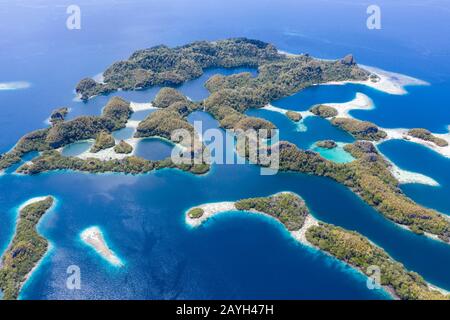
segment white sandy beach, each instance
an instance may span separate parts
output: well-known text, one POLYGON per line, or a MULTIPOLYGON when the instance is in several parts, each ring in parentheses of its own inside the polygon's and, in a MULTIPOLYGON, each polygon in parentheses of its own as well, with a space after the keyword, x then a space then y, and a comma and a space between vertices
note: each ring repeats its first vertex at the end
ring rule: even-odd
MULTIPOLYGON (((76 156, 77 157, 81 159, 95 158, 104 161, 116 159, 120 160, 121 159, 131 156, 135 154, 137 145, 140 140, 141 139, 135 138, 131 138, 129 139, 125 139, 124 141, 129 144, 133 147, 133 151, 131 153, 125 154, 120 154, 115 152, 113 147, 106 149, 101 150, 95 153, 90 152, 90 149, 76 156)), ((116 141, 116 146, 119 142, 120 141, 116 141)))
POLYGON ((123 266, 123 263, 119 257, 117 257, 115 253, 110 249, 105 241, 101 230, 98 227, 94 226, 86 229, 82 232, 80 236, 83 242, 94 249, 100 256, 106 260, 111 264, 119 267, 123 266))
MULTIPOLYGON (((407 135, 408 129, 402 128, 385 128, 379 127, 379 129, 385 131, 388 136, 384 139, 373 143, 378 144, 388 140, 396 139, 405 140, 420 144, 429 148, 450 159, 450 132, 443 134, 432 133, 435 136, 446 140, 449 145, 445 147, 440 147, 436 145, 431 141, 427 141, 407 135)), ((358 92, 353 100, 343 103, 323 103, 334 108, 338 111, 338 117, 355 119, 348 113, 352 110, 370 110, 374 108, 373 102, 367 95, 358 92)))
POLYGON ((126 127, 131 128, 132 128, 136 129, 141 121, 137 120, 128 120, 127 124, 126 122, 126 127))
MULTIPOLYGON (((209 203, 194 207, 186 211, 186 223, 192 227, 197 227, 214 215, 230 211, 236 211, 235 202, 218 202, 216 203, 209 203), (204 210, 204 214, 199 219, 192 219, 188 216, 188 212, 195 208, 201 208, 204 210)), ((290 232, 291 236, 297 241, 303 245, 318 251, 348 266, 362 275, 362 276, 367 277, 362 270, 351 265, 318 248, 309 242, 306 238, 306 233, 308 229, 319 224, 320 221, 315 218, 310 214, 308 214, 305 219, 303 226, 299 230, 290 232)), ((383 286, 384 289, 391 295, 393 299, 399 299, 396 293, 392 289, 391 287, 383 286)), ((432 289, 437 290, 444 294, 448 294, 448 292, 427 282, 428 287, 432 289)), ((263 215, 271 218, 278 222, 274 217, 264 213, 253 210, 249 212, 263 215)), ((433 235, 426 234, 426 236, 441 241, 440 239, 433 235)), ((375 246, 383 250, 383 249, 369 239, 366 239, 375 246)), ((395 224, 403 228, 408 229, 406 226, 395 224)), ((390 257, 393 261, 392 257, 390 257)))
POLYGON ((308 214, 305 219, 304 223, 301 229, 299 230, 290 232, 293 237, 294 238, 299 242, 307 246, 314 247, 306 238, 306 232, 310 227, 318 225, 319 221, 316 219, 310 214, 308 214))
POLYGON ((374 105, 372 100, 366 95, 362 93, 358 92, 353 100, 343 103, 325 103, 323 104, 335 108, 338 112, 337 117, 349 118, 353 118, 349 113, 350 111, 355 110, 370 110, 374 109, 374 105))
MULTIPOLYGON (((418 85, 430 85, 427 82, 419 79, 398 73, 384 70, 375 67, 358 64, 359 67, 368 71, 373 74, 378 76, 378 81, 374 82, 369 79, 365 81, 341 81, 329 82, 319 85, 333 85, 356 84, 360 84, 368 86, 375 89, 389 94, 398 95, 403 95, 407 93, 405 86, 418 85)), ((279 54, 284 54, 288 57, 296 57, 300 54, 294 54, 279 50, 279 54)), ((323 60, 329 60, 327 59, 320 59, 323 60)))
MULTIPOLYGON (((192 227, 197 227, 210 218, 214 215, 230 211, 238 211, 235 206, 235 202, 217 202, 215 203, 209 203, 198 206, 191 208, 186 211, 185 219, 186 223, 192 227), (202 216, 198 219, 194 219, 189 217, 188 212, 195 208, 201 208, 204 212, 202 216)), ((305 235, 307 230, 312 226, 317 225, 319 221, 312 216, 313 215, 308 214, 301 229, 294 231, 290 232, 291 236, 296 240, 301 243, 308 246, 312 246, 306 239, 305 235)), ((248 212, 265 216, 270 218, 278 222, 280 222, 272 216, 268 214, 254 210, 249 210, 248 212)))
POLYGON ((26 201, 19 206, 18 210, 20 211, 27 206, 34 203, 45 200, 47 198, 51 196, 49 195, 45 196, 43 196, 32 198, 26 201))
POLYGON ((422 145, 431 149, 445 157, 450 158, 450 132, 443 134, 431 133, 435 136, 443 139, 447 141, 448 146, 444 147, 440 147, 433 143, 433 142, 420 139, 408 135, 407 133, 409 129, 401 128, 379 128, 387 133, 387 138, 380 142, 388 140, 397 139, 402 140, 406 140, 422 145))
MULTIPOLYGON (((49 253, 49 252, 53 250, 53 244, 49 241, 47 239, 48 245, 46 252, 43 255, 35 264, 32 269, 28 272, 24 278, 24 279, 20 284, 20 291, 28 280, 32 275, 39 267, 44 259, 49 253)), ((52 196, 48 195, 46 196, 41 196, 32 198, 22 203, 17 209, 17 218, 16 225, 18 222, 19 217, 20 219, 20 211, 27 206, 34 203, 45 200, 47 198, 52 196)), ((57 199, 53 197, 54 201, 52 207, 49 208, 45 214, 46 214, 55 207, 57 200, 57 199)), ((12 238, 8 246, 3 253, 7 252, 12 244, 13 239, 12 238)), ((0 260, 0 269, 2 266, 1 259, 0 260)), ((1 258, 3 257, 1 255, 0 258, 1 258)))
POLYGON ((362 65, 358 65, 362 68, 378 76, 379 80, 375 82, 371 80, 359 81, 348 81, 328 82, 323 85, 333 85, 356 84, 361 84, 389 94, 398 95, 403 95, 407 93, 405 86, 418 85, 429 85, 425 81, 401 74, 387 71, 378 68, 362 65))
POLYGON ((411 183, 427 185, 432 186, 440 186, 440 185, 437 181, 432 178, 422 174, 405 170, 402 169, 395 165, 396 164, 391 163, 392 165, 391 164, 390 170, 393 176, 397 179, 400 184, 409 184, 411 183))
POLYGON ((302 116, 301 120, 297 122, 290 119, 293 122, 297 124, 297 131, 300 132, 306 132, 307 128, 305 124, 304 125, 304 120, 308 117, 315 116, 309 111, 297 111, 276 107, 270 104, 269 104, 261 108, 261 109, 279 113, 285 115, 288 111, 292 111, 298 113, 302 116))
POLYGON ((133 111, 134 112, 144 111, 149 110, 154 110, 159 108, 154 107, 152 103, 146 103, 130 102, 130 107, 133 111))
MULTIPOLYGON (((214 215, 225 212, 229 211, 233 211, 237 210, 234 202, 219 202, 215 203, 209 203, 194 207, 195 208, 199 208, 203 209, 204 213, 201 217, 197 219, 191 219, 187 213, 185 219, 186 223, 192 227, 197 227, 201 225, 205 221, 214 215)), ((194 208, 190 208, 187 212, 188 212, 194 208)))
POLYGON ((274 106, 270 104, 269 104, 260 109, 281 113, 281 114, 286 115, 286 113, 290 111, 295 112, 301 114, 303 120, 304 119, 308 117, 313 116, 315 115, 308 111, 299 111, 286 109, 274 106))

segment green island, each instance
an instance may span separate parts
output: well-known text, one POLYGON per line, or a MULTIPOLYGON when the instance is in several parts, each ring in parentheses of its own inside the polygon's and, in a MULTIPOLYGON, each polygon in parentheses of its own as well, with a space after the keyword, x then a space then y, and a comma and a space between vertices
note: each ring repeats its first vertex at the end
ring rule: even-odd
POLYGON ((302 116, 299 112, 291 111, 287 111, 286 114, 286 116, 290 119, 295 122, 300 122, 298 121, 302 120, 302 116))
POLYGON ((0 265, 0 288, 3 294, 3 299, 8 300, 12 300, 17 299, 20 291, 27 278, 37 264, 45 254, 48 248, 48 241, 37 233, 36 227, 43 215, 53 206, 54 199, 50 196, 38 201, 33 202, 20 209, 15 235, 11 243, 2 258, 0 265))
MULTIPOLYGON (((306 55, 290 56, 279 54, 273 46, 258 41, 245 39, 230 39, 212 43, 202 42, 172 49, 161 47, 140 51, 132 56, 131 60, 115 64, 105 72, 105 82, 93 91, 82 91, 86 98, 101 92, 94 91, 109 86, 109 90, 135 87, 123 85, 134 81, 142 71, 135 68, 136 59, 149 62, 147 67, 152 70, 153 76, 158 77, 169 69, 175 75, 178 71, 177 58, 193 51, 198 53, 197 57, 226 67, 245 66, 258 67, 258 75, 254 77, 249 73, 242 73, 229 76, 215 75, 204 84, 211 94, 201 102, 192 102, 173 88, 162 88, 152 103, 159 108, 138 124, 135 138, 162 137, 176 143, 181 142, 171 136, 174 129, 187 129, 192 135, 195 131, 186 118, 192 111, 201 110, 210 113, 224 129, 275 129, 274 125, 266 120, 248 116, 243 113, 250 108, 261 108, 273 100, 293 94, 311 85, 332 81, 357 80, 368 80, 370 73, 359 67, 351 56, 335 61, 318 60, 306 55), (233 54, 219 54, 220 59, 214 58, 221 46, 232 49, 233 54), (173 63, 167 68, 167 56, 175 57, 173 63), (202 50, 212 47, 216 49, 207 54, 202 50)), ((339 164, 326 160, 314 152, 301 150, 289 142, 281 141, 279 147, 281 170, 298 172, 328 177, 348 187, 387 218, 394 222, 407 227, 415 233, 433 235, 446 242, 450 242, 450 222, 440 213, 417 204, 403 194, 397 181, 390 172, 390 165, 376 150, 370 142, 360 141, 344 147, 357 159, 351 163, 339 164)), ((109 132, 124 127, 131 114, 130 103, 114 96, 108 103, 100 117, 86 116, 58 123, 50 128, 35 131, 23 137, 13 149, 0 157, 0 170, 20 161, 23 155, 31 151, 40 151, 41 155, 16 170, 21 173, 34 174, 51 170, 67 169, 91 172, 118 172, 135 174, 163 168, 177 168, 199 174, 209 171, 208 163, 175 165, 170 159, 159 161, 150 161, 133 156, 105 161, 93 158, 83 159, 62 156, 56 149, 76 141, 96 138, 100 132, 109 132)), ((355 138, 376 141, 384 138, 386 134, 371 123, 345 118, 333 118, 332 123, 351 133, 355 138)), ((335 113, 325 106, 315 106, 319 115, 328 116, 335 113)))
POLYGON ((48 128, 36 130, 22 137, 17 143, 12 150, 0 156, 0 171, 5 169, 16 163, 20 162, 22 157, 26 154, 33 151, 42 152, 57 149, 78 141, 90 139, 95 139, 100 132, 111 132, 125 127, 127 121, 132 113, 129 102, 117 97, 113 97, 108 102, 100 116, 81 116, 69 121, 61 121, 48 128))
POLYGON ((440 147, 444 147, 448 146, 448 142, 447 141, 432 134, 429 130, 421 128, 413 128, 415 129, 411 129, 406 133, 409 135, 416 138, 423 140, 432 142, 436 145, 440 147))
POLYGON ((313 106, 310 110, 310 112, 317 116, 319 116, 323 118, 330 118, 335 117, 338 115, 338 111, 334 108, 330 106, 324 105, 320 104, 322 105, 317 105, 313 106))
POLYGON ((253 211, 265 213, 273 217, 279 221, 290 231, 299 230, 303 225, 305 218, 308 214, 308 210, 302 198, 292 193, 284 192, 268 197, 250 198, 237 201, 235 204, 236 209, 243 211, 253 211))
POLYGON ((69 108, 65 107, 61 107, 53 111, 50 116, 49 121, 52 125, 54 125, 65 120, 65 118, 69 112, 69 108))
POLYGON ((317 152, 301 150, 295 145, 286 141, 281 141, 276 148, 272 148, 272 152, 279 152, 280 170, 285 171, 291 171, 328 177, 348 187, 370 205, 388 219, 398 224, 406 227, 415 233, 420 234, 426 233, 448 243, 450 239, 450 220, 437 211, 420 206, 406 196, 399 187, 399 183, 390 172, 390 165, 378 152, 372 143, 368 141, 358 141, 343 148, 356 159, 349 163, 336 163, 322 158, 317 152))
POLYGON ((127 60, 116 62, 109 67, 103 74, 103 83, 98 83, 89 77, 80 81, 76 87, 76 91, 84 101, 96 95, 106 94, 119 89, 126 90, 134 90, 159 85, 165 86, 170 85, 176 85, 201 76, 205 69, 217 67, 231 68, 242 67, 256 67, 263 63, 283 59, 283 55, 279 54, 274 46, 261 41, 242 38, 237 38, 211 42, 203 41, 194 42, 190 44, 173 48, 162 45, 134 52, 127 60))
MULTIPOLYGON (((305 245, 312 246, 349 265, 367 276, 372 276, 368 267, 375 266, 380 268, 380 285, 384 286, 395 298, 406 300, 449 300, 450 296, 432 288, 419 274, 407 270, 403 265, 392 258, 383 250, 358 233, 329 224, 318 221, 312 217, 303 199, 295 193, 289 192, 284 192, 266 197, 244 199, 231 203, 238 210, 266 214, 272 217, 284 225, 294 238, 305 245)), ((203 209, 199 207, 194 207, 186 213, 192 221, 188 222, 196 226, 195 220, 203 218, 203 209)), ((218 204, 208 204, 214 208, 210 214, 211 215, 230 210, 230 203, 218 204)), ((200 207, 208 207, 207 204, 200 207)))
POLYGON ((114 147, 114 151, 119 154, 128 154, 132 153, 133 149, 133 147, 125 141, 123 140, 122 140, 114 147))
POLYGON ((110 148, 115 146, 115 140, 111 134, 105 131, 101 131, 97 136, 94 144, 90 150, 90 152, 95 153, 96 153, 102 150, 110 148))
POLYGON ((384 250, 378 247, 357 232, 349 231, 333 225, 320 222, 317 226, 312 226, 306 230, 306 238, 309 243, 321 250, 357 269, 364 274, 368 276, 372 275, 368 268, 374 266, 380 268, 380 284, 385 287, 390 291, 398 298, 404 300, 449 300, 450 296, 430 287, 420 275, 414 272, 408 270, 400 263, 391 258, 384 250))
POLYGON ((337 143, 335 141, 331 140, 320 140, 322 141, 318 141, 315 143, 317 147, 328 149, 332 149, 337 147, 337 143))
POLYGON ((192 219, 197 219, 203 216, 204 212, 205 211, 201 208, 194 208, 190 210, 189 209, 188 216, 192 219))
MULTIPOLYGON (((152 113, 139 123, 135 135, 136 138, 150 137, 155 136, 162 137, 171 141, 173 131, 180 129, 185 129, 193 135, 194 133, 194 127, 188 122, 186 117, 192 112, 199 109, 198 104, 191 102, 183 95, 176 90, 171 88, 163 88, 158 92, 152 104, 160 109, 152 113)), ((177 143, 178 141, 173 141, 177 143)))
POLYGON ((378 141, 387 137, 387 133, 379 129, 376 125, 370 122, 366 121, 361 121, 356 119, 335 117, 337 118, 330 119, 332 124, 349 133, 355 138, 359 140, 363 140, 378 141))
MULTIPOLYGON (((75 157, 62 156, 58 149, 75 142, 90 139, 97 139, 91 151, 96 152, 113 146, 113 139, 110 133, 125 127, 132 113, 130 102, 118 97, 112 97, 105 106, 100 116, 81 116, 69 121, 59 122, 49 128, 34 131, 22 137, 12 150, 0 156, 0 170, 5 169, 16 163, 20 162, 23 156, 32 151, 37 151, 41 153, 30 162, 22 165, 15 171, 19 173, 31 175, 53 170, 73 170, 94 173, 119 172, 130 174, 140 174, 163 168, 176 168, 196 174, 206 173, 209 169, 209 165, 205 163, 177 164, 173 163, 170 158, 160 161, 151 161, 135 156, 129 156, 122 159, 113 159, 105 161, 95 158, 82 159, 75 157)), ((121 142, 113 149, 118 153, 128 154, 132 152, 132 146, 125 142, 121 142)), ((152 134, 138 134, 138 136, 151 136, 152 134)), ((178 106, 176 110, 182 110, 185 106, 178 106)), ((191 128, 190 124, 184 119, 183 125, 187 124, 191 128)))
POLYGON ((190 172, 196 174, 203 174, 209 171, 209 165, 204 163, 198 164, 176 164, 169 158, 157 161, 153 161, 134 156, 130 156, 120 159, 102 160, 95 158, 91 158, 83 159, 75 157, 68 157, 61 155, 58 151, 52 150, 43 152, 43 153, 29 162, 24 164, 17 169, 17 173, 32 175, 55 170, 70 170, 93 173, 107 173, 142 174, 166 168, 174 168, 190 172))

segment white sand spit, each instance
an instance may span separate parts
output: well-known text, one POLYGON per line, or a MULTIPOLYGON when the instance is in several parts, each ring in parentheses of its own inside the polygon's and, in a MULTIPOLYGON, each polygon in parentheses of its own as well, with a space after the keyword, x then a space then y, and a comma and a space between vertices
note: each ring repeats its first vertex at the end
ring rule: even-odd
POLYGON ((113 265, 121 267, 123 263, 108 246, 104 238, 101 229, 95 226, 94 226, 86 229, 82 232, 80 236, 83 242, 94 249, 99 255, 113 265))
POLYGON ((313 115, 311 112, 307 111, 299 111, 286 109, 274 106, 270 104, 269 104, 260 109, 271 111, 280 113, 286 115, 287 112, 290 111, 295 112, 301 114, 303 120, 304 119, 313 115))
POLYGON ((374 105, 372 100, 366 95, 362 93, 357 92, 354 99, 348 102, 342 103, 325 103, 323 104, 335 108, 338 112, 338 117, 349 118, 354 118, 348 113, 352 110, 369 110, 374 109, 374 105))
POLYGON ((215 203, 209 203, 198 206, 193 208, 199 208, 203 209, 204 213, 201 217, 197 219, 193 219, 189 217, 188 213, 192 208, 187 211, 186 216, 186 223, 191 226, 194 227, 200 226, 202 223, 214 215, 220 213, 228 211, 233 211, 237 210, 234 202, 219 202, 215 203))
POLYGON ((440 147, 430 141, 423 140, 415 137, 410 136, 407 134, 409 129, 401 128, 394 128, 396 129, 388 128, 379 128, 387 133, 387 137, 383 140, 377 143, 379 143, 383 141, 396 139, 401 140, 406 140, 422 145, 431 149, 435 151, 445 157, 450 158, 450 132, 443 134, 431 133, 435 136, 443 139, 447 141, 448 145, 445 147, 440 147))
POLYGON ((151 104, 153 103, 146 103, 130 102, 130 108, 134 111, 132 112, 137 112, 141 111, 158 109, 151 104))

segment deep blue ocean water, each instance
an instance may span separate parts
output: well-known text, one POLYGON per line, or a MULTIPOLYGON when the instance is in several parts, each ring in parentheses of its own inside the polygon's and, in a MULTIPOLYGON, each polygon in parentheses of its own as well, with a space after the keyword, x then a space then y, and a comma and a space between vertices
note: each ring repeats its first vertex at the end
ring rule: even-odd
MULTIPOLYGON (((261 176, 259 168, 252 165, 216 165, 207 175, 196 176, 176 170, 166 170, 138 176, 111 174, 94 175, 70 172, 52 172, 33 177, 13 175, 10 170, 0 178, 0 250, 5 249, 12 236, 18 206, 31 197, 50 194, 58 198, 58 206, 41 221, 39 231, 51 241, 53 248, 27 283, 21 295, 24 299, 69 298, 98 299, 268 298, 387 299, 385 292, 368 290, 365 278, 336 260, 295 243, 280 225, 266 218, 230 213, 218 216, 197 229, 189 229, 184 222, 185 210, 200 203, 269 195, 286 189, 302 195, 316 218, 359 232, 384 248, 391 256, 435 285, 450 289, 450 246, 412 234, 388 221, 344 187, 327 179, 300 174, 280 173, 274 176, 261 176), (78 239, 80 232, 93 224, 101 227, 111 248, 126 262, 123 268, 112 267, 78 239), (67 269, 72 264, 81 268, 82 290, 66 289, 67 269)), ((376 109, 351 113, 357 118, 372 121, 384 127, 425 127, 435 132, 445 132, 450 120, 450 43, 442 39, 450 30, 450 6, 445 0, 424 4, 414 0, 378 1, 382 11, 382 30, 368 30, 365 25, 367 4, 363 1, 214 1, 141 2, 137 1, 78 1, 82 14, 82 30, 71 31, 65 28, 67 1, 29 0, 13 3, 0 1, 0 71, 0 82, 27 81, 32 85, 27 89, 0 91, 0 153, 9 150, 21 135, 43 126, 51 111, 60 106, 70 106, 72 117, 82 114, 98 114, 110 97, 98 97, 86 103, 74 101, 73 89, 80 78, 97 75, 113 62, 128 57, 134 50, 159 44, 180 45, 195 40, 245 36, 268 41, 289 52, 306 52, 322 58, 340 58, 351 51, 359 62, 427 80, 431 86, 409 87, 407 96, 388 95, 360 85, 318 86, 272 103, 277 106, 304 111, 314 104, 324 102, 346 102, 361 91, 373 99, 376 109)), ((419 203, 449 215, 450 160, 426 148, 405 141, 390 141, 379 146, 380 150, 401 168, 426 174, 439 182, 440 188, 413 184, 401 186, 405 193, 419 203)), ((306 118, 300 127, 280 114, 264 110, 250 110, 248 114, 268 118, 281 129, 280 137, 308 149, 316 140, 331 139, 345 143, 352 142, 353 138, 319 118, 306 118)), ((201 77, 178 88, 192 99, 202 99, 208 94, 202 83, 215 73, 228 74, 244 70, 209 70, 201 77)), ((144 91, 115 93, 137 102, 149 102, 160 88, 152 88, 144 91)), ((158 157, 169 151, 158 144, 138 148, 148 157, 158 157)), ((204 128, 218 126, 210 116, 200 112, 190 116, 189 121, 202 120, 204 128)), ((131 132, 126 129, 115 134, 118 139, 127 138, 131 132)), ((144 118, 149 112, 133 114, 135 121, 144 118)), ((86 145, 69 147, 68 152, 78 152, 86 145)))

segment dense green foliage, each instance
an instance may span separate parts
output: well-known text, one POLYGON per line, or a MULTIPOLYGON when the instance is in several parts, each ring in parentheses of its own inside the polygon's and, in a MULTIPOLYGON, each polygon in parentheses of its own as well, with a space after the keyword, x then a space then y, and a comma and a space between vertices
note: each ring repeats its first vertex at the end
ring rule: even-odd
POLYGON ((170 48, 162 45, 134 52, 128 60, 116 62, 103 73, 105 83, 98 83, 88 78, 84 79, 77 85, 76 90, 83 100, 99 94, 106 94, 117 89, 130 90, 145 88, 156 85, 176 85, 201 76, 205 68, 220 67, 230 68, 241 67, 256 67, 263 63, 278 60, 283 58, 272 45, 256 40, 240 38, 210 42, 202 41, 178 47, 170 48))
POLYGON ((350 163, 340 164, 328 161, 315 152, 300 150, 295 145, 285 141, 280 141, 279 148, 280 170, 287 171, 294 171, 328 177, 333 179, 348 187, 357 194, 367 203, 372 206, 387 218, 398 224, 406 226, 412 231, 420 235, 426 232, 437 236, 446 242, 450 242, 450 223, 448 219, 434 210, 422 207, 404 195, 398 187, 398 182, 392 175, 389 169, 390 165, 378 152, 371 142, 365 141, 359 141, 345 146, 345 150, 351 153, 356 159, 350 163))
POLYGON ((0 156, 0 170, 6 169, 12 165, 21 161, 21 157, 27 153, 34 151, 41 151, 46 150, 50 148, 46 140, 46 138, 50 129, 40 129, 27 134, 20 139, 14 148, 10 151, 0 156))
POLYGON ((204 215, 204 210, 201 208, 193 208, 188 212, 188 216, 192 219, 197 219, 204 215))
POLYGON ((176 168, 196 174, 201 174, 206 173, 209 169, 208 164, 176 164, 172 162, 170 158, 159 161, 153 161, 134 156, 129 156, 122 159, 114 159, 105 161, 95 158, 82 159, 75 157, 67 157, 63 156, 58 152, 53 150, 47 151, 38 157, 32 159, 31 163, 26 163, 17 169, 18 173, 33 175, 48 171, 59 170, 70 170, 94 173, 100 173, 113 172, 129 174, 138 174, 147 173, 151 171, 166 168, 176 168))
POLYGON ((284 192, 269 197, 253 198, 240 200, 235 203, 236 209, 244 211, 255 211, 267 214, 272 216, 281 222, 290 231, 295 231, 300 229, 303 225, 305 219, 309 212, 303 200, 296 194, 284 192))
POLYGON ((176 102, 188 103, 188 99, 181 93, 175 89, 168 87, 163 87, 158 93, 155 98, 153 102, 153 106, 159 108, 166 108, 173 104, 176 102))
POLYGON ((381 285, 390 287, 400 299, 407 300, 449 299, 450 297, 444 295, 437 291, 430 289, 422 277, 416 273, 406 270, 404 266, 390 258, 386 252, 355 232, 348 231, 332 225, 323 223, 319 223, 319 225, 310 227, 306 232, 306 238, 311 244, 356 268, 368 276, 372 276, 372 274, 368 269, 369 266, 376 266, 380 268, 381 274, 381 285))
POLYGON ((323 141, 318 141, 315 143, 317 147, 328 149, 332 149, 336 147, 337 147, 337 145, 335 141, 331 140, 321 140, 323 141))
POLYGON ((97 135, 95 142, 90 151, 90 152, 95 153, 101 150, 107 149, 115 146, 115 139, 110 133, 103 131, 97 135))
POLYGON ((21 288, 27 276, 32 270, 38 262, 44 255, 48 247, 48 241, 37 233, 36 226, 41 218, 53 204, 54 201, 52 197, 48 197, 43 200, 32 203, 24 207, 20 211, 16 231, 12 242, 3 256, 0 269, 0 288, 3 293, 3 298, 8 300, 17 299, 21 288))
POLYGON ((287 111, 286 114, 287 117, 293 121, 297 122, 301 120, 302 119, 302 115, 300 113, 292 111, 287 111))
POLYGON ((119 154, 128 154, 132 152, 133 151, 133 147, 129 144, 123 140, 122 140, 114 147, 114 151, 119 154))
POLYGON ((171 140, 173 132, 178 129, 185 129, 189 132, 193 134, 194 130, 193 126, 181 115, 176 111, 175 111, 170 108, 167 108, 162 110, 158 110, 150 114, 147 118, 140 122, 137 128, 135 135, 138 138, 155 136, 162 137, 171 140))
POLYGON ((386 138, 387 134, 383 131, 378 129, 376 125, 370 122, 347 118, 333 118, 331 121, 332 124, 348 132, 357 139, 362 140, 366 140, 377 141, 386 138))
POLYGON ((215 75, 208 80, 205 85, 212 94, 204 102, 206 109, 216 106, 230 107, 240 112, 243 112, 250 108, 260 108, 272 101, 295 93, 309 86, 326 82, 346 80, 365 80, 370 76, 368 72, 360 68, 355 64, 346 64, 341 61, 326 61, 314 59, 307 55, 303 55, 295 57, 287 58, 263 64, 259 66, 257 77, 252 77, 247 73, 229 76, 215 75))
POLYGON ((67 114, 68 114, 69 110, 67 107, 62 107, 53 111, 51 115, 50 116, 49 120, 52 125, 54 125, 57 123, 64 121, 67 114))
POLYGON ((132 113, 129 102, 119 97, 112 97, 104 108, 101 116, 81 116, 69 121, 57 121, 49 128, 34 131, 22 137, 12 150, 0 156, 0 170, 6 169, 12 165, 19 162, 24 155, 32 151, 42 151, 56 149, 77 141, 89 139, 95 139, 100 132, 110 132, 125 127, 127 121, 132 113))
POLYGON ((130 106, 130 102, 123 99, 119 97, 112 97, 108 102, 104 108, 101 117, 109 119, 114 122, 114 129, 112 130, 117 130, 125 127, 128 120, 133 112, 130 106))
POLYGON ((237 111, 230 107, 213 105, 206 109, 219 123, 221 127, 226 129, 241 130, 245 131, 249 129, 257 130, 260 129, 266 129, 270 137, 273 134, 272 129, 276 128, 271 122, 264 119, 254 117, 250 117, 242 113, 237 111))
POLYGON ((69 121, 58 123, 50 129, 45 139, 45 140, 53 150, 54 149, 82 140, 92 139, 96 138, 97 134, 103 131, 110 132, 114 129, 114 122, 107 118, 92 116, 82 116, 69 121))
POLYGON ((338 115, 338 111, 334 108, 330 106, 319 104, 321 105, 316 105, 311 108, 310 111, 312 113, 323 118, 328 118, 335 117, 338 115))
POLYGON ((444 147, 448 146, 448 142, 445 140, 441 138, 434 136, 429 130, 421 128, 413 128, 415 129, 411 129, 408 131, 408 135, 427 141, 430 141, 440 147, 444 147))
POLYGON ((194 129, 192 125, 188 122, 186 118, 190 113, 198 108, 198 105, 191 102, 183 95, 175 89, 167 88, 162 88, 158 93, 153 104, 158 106, 163 109, 151 113, 147 118, 140 122, 136 131, 135 137, 147 137, 156 136, 165 138, 171 141, 173 132, 178 129, 185 129, 193 135, 194 129))
POLYGON ((425 208, 419 205, 404 195, 398 187, 398 182, 392 175, 389 170, 390 164, 381 156, 371 142, 359 142, 345 146, 345 150, 349 152, 357 159, 354 161, 345 165, 345 170, 350 169, 350 177, 340 181, 349 186, 369 204, 385 215, 386 217, 395 222, 406 226, 414 232, 420 234, 427 232, 438 236, 443 240, 449 242, 450 238, 450 221, 434 210, 425 208))

